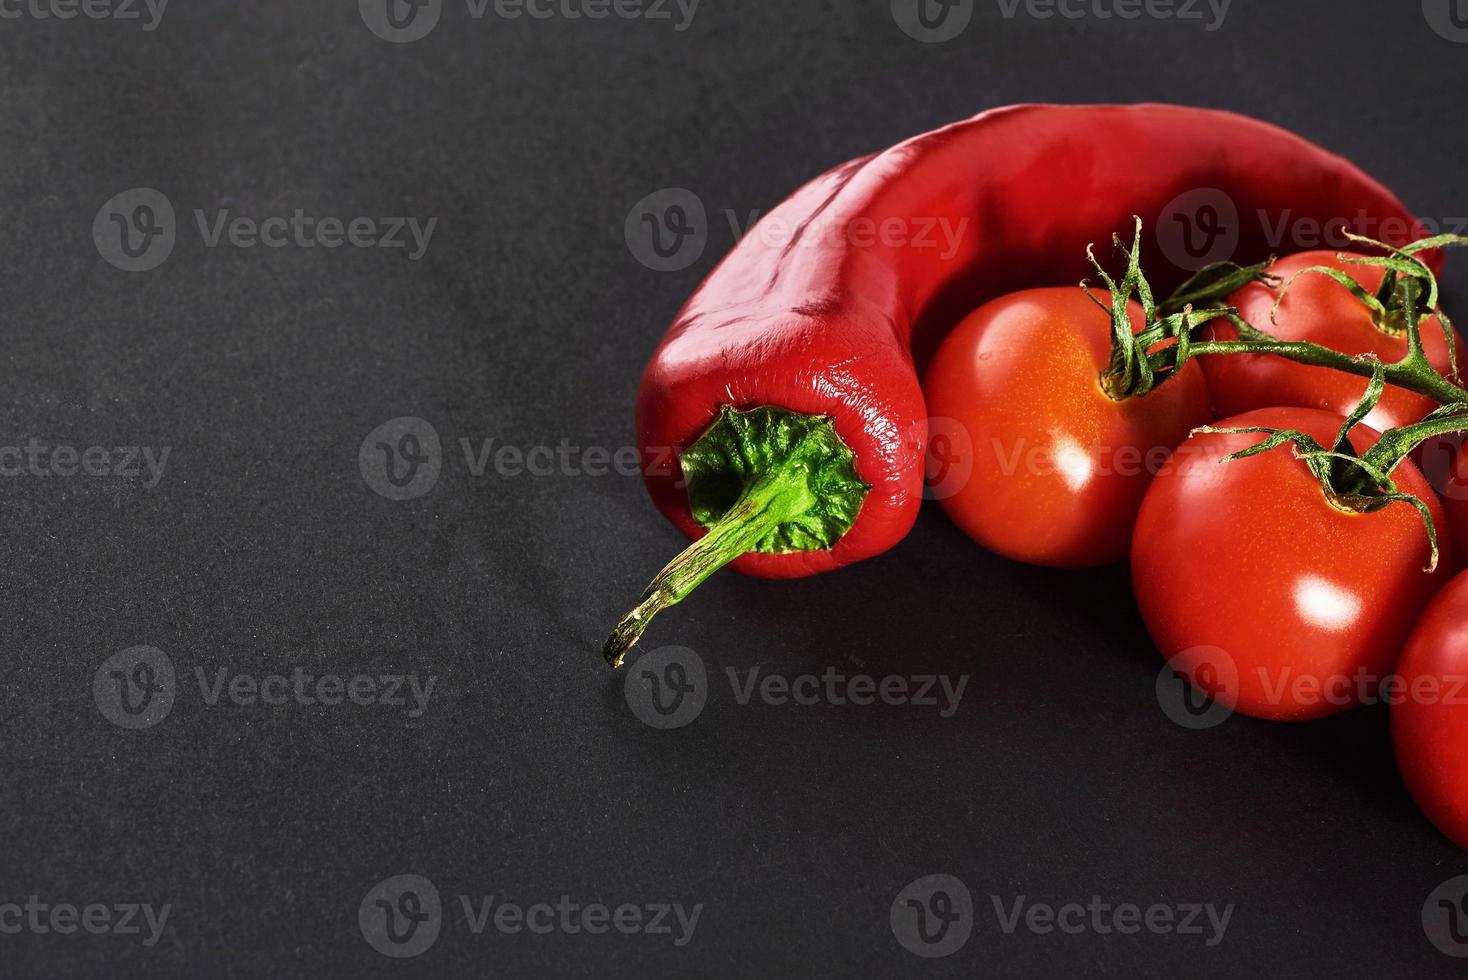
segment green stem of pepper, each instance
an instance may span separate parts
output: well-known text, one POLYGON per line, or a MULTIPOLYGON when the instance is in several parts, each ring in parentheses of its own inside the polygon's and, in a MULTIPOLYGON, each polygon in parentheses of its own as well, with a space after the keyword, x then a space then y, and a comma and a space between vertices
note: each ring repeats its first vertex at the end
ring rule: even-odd
POLYGON ((613 668, 621 667, 627 653, 638 641, 654 616, 661 611, 678 603, 717 570, 754 548, 757 543, 783 524, 794 520, 811 508, 814 498, 800 464, 796 463, 767 473, 750 486, 736 504, 712 528, 660 571, 648 586, 639 604, 619 622, 604 646, 604 657, 613 668))
POLYGON ((638 605, 619 622, 603 648, 606 661, 617 668, 657 614, 681 601, 718 569, 748 552, 785 553, 831 549, 852 526, 871 488, 857 475, 854 452, 841 438, 831 417, 799 413, 770 405, 742 411, 722 405, 714 422, 681 456, 680 466, 686 485, 690 514, 709 530, 655 576, 638 605))

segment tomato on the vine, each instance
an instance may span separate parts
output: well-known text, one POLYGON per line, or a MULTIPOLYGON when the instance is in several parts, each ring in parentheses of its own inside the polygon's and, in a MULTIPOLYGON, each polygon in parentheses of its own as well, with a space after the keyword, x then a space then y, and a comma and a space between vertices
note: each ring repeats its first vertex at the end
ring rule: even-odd
MULTIPOLYGON (((1370 697, 1391 670, 1418 615, 1448 576, 1452 552, 1445 533, 1439 534, 1440 558, 1435 572, 1424 571, 1433 556, 1424 518, 1412 504, 1395 501, 1362 513, 1329 498, 1319 479, 1291 444, 1232 461, 1224 458, 1263 443, 1264 434, 1205 431, 1190 437, 1151 485, 1138 517, 1132 551, 1133 586, 1146 626, 1163 655, 1216 700, 1249 716, 1296 721, 1334 714, 1370 697), (1209 670, 1190 671, 1194 662, 1208 664, 1209 670)), ((1344 419, 1340 415, 1305 408, 1269 408, 1217 422, 1217 429, 1258 427, 1303 432, 1324 447, 1332 446, 1344 419)), ((1441 532, 1444 512, 1425 479, 1410 460, 1402 460, 1390 474, 1398 489, 1422 501, 1441 532)), ((1351 432, 1350 446, 1362 453, 1379 435, 1360 425, 1351 432)))
MULTIPOLYGON (((1110 362, 1111 317, 1077 287, 1024 290, 990 302, 963 320, 945 340, 926 373, 924 388, 933 431, 972 455, 957 486, 940 486, 936 493, 946 513, 974 540, 993 551, 1021 561, 1060 567, 1087 567, 1125 559, 1136 513, 1153 474, 1192 429, 1210 420, 1207 387, 1198 364, 1187 363, 1178 375, 1141 397, 1113 398, 1100 381, 1110 362)), ((1144 325, 1141 306, 1129 305, 1134 334, 1144 325)))
POLYGON ((1445 511, 1449 532, 1458 555, 1468 554, 1468 441, 1460 434, 1429 440, 1419 451, 1421 467, 1438 493, 1445 511))
POLYGON ((1392 706, 1392 739, 1403 781, 1427 819, 1462 848, 1468 848, 1468 571, 1445 586, 1417 624, 1397 666, 1400 680, 1392 706))
MULTIPOLYGON (((1317 272, 1298 276, 1279 300, 1285 284, 1302 271, 1317 266, 1341 270, 1372 294, 1381 287, 1385 273, 1381 267, 1343 262, 1334 251, 1310 251, 1287 256, 1270 265, 1266 271, 1284 281, 1275 286, 1256 281, 1235 292, 1226 302, 1247 322, 1281 340, 1312 342, 1350 355, 1373 354, 1385 363, 1397 362, 1408 353, 1407 334, 1402 330, 1376 324, 1371 310, 1339 282, 1317 272)), ((1301 406, 1347 415, 1361 396, 1361 381, 1357 377, 1327 368, 1296 363, 1270 354, 1234 354, 1202 358, 1216 412, 1222 417, 1274 406, 1301 406)), ((1430 397, 1390 385, 1379 403, 1364 421, 1369 426, 1381 431, 1417 422, 1439 407, 1430 397)), ((1422 347, 1432 365, 1445 376, 1451 369, 1450 354, 1442 322, 1434 315, 1421 323, 1422 347)), ((1226 320, 1216 320, 1201 331, 1202 340, 1238 340, 1238 330, 1226 320)))
POLYGON ((1461 847, 1468 848, 1468 572, 1451 581, 1429 606, 1412 633, 1397 668, 1400 678, 1391 708, 1392 734, 1400 771, 1411 794, 1432 823, 1461 847))

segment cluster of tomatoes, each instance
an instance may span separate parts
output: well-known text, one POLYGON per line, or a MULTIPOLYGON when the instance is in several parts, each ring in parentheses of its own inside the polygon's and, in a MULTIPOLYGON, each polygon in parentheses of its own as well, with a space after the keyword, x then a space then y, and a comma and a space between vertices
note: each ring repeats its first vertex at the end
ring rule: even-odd
MULTIPOLYGON (((963 530, 986 548, 1020 561, 1072 569, 1131 559, 1134 592, 1149 632, 1172 666, 1217 701, 1245 715, 1272 720, 1314 720, 1369 701, 1390 703, 1395 749, 1407 787, 1435 825, 1468 849, 1468 572, 1453 579, 1453 550, 1468 556, 1468 466, 1453 449, 1452 465, 1430 465, 1450 451, 1439 443, 1393 465, 1390 498, 1365 508, 1341 499, 1320 476, 1321 460, 1365 454, 1382 436, 1441 412, 1438 400, 1389 385, 1374 404, 1362 400, 1370 382, 1362 377, 1265 353, 1237 353, 1183 361, 1167 382, 1139 397, 1117 398, 1102 381, 1115 362, 1107 298, 1070 287, 1019 292, 991 302, 970 315, 945 341, 923 380, 929 413, 965 439, 974 464, 966 480, 939 493, 944 509, 963 530), (1313 460, 1299 447, 1312 441, 1326 449, 1313 460), (1306 438, 1269 439, 1276 430, 1306 438)), ((1285 257, 1225 301, 1247 324, 1265 324, 1272 336, 1395 363, 1417 350, 1445 379, 1457 376, 1449 326, 1425 316, 1416 335, 1383 325, 1358 293, 1376 294, 1389 272, 1333 252, 1285 257), (1345 277, 1299 273, 1336 268, 1360 285, 1360 292, 1344 287, 1345 277)), ((1238 338, 1231 321, 1221 319, 1200 327, 1199 340, 1238 338)), ((1143 306, 1129 301, 1135 333, 1145 329, 1143 306)))

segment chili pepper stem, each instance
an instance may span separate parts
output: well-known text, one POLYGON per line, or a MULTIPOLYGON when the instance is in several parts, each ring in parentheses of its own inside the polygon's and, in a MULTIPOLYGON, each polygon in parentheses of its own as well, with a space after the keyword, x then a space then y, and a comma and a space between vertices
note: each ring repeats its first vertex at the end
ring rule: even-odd
POLYGON ((801 517, 818 503, 809 485, 807 467, 802 460, 788 460, 753 482, 733 506, 712 528, 660 571, 650 583, 638 605, 619 622, 604 646, 604 657, 614 669, 621 666, 628 652, 638 641, 655 615, 681 601, 717 570, 754 548, 757 542, 774 532, 779 526, 801 517))

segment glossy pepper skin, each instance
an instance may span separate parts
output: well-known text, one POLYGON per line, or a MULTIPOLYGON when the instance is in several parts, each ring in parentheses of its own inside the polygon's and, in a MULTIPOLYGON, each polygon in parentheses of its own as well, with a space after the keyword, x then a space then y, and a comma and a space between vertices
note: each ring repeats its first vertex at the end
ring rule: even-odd
POLYGON ((691 539, 701 535, 677 469, 663 464, 669 448, 681 452, 711 425, 722 404, 744 409, 768 405, 833 418, 839 435, 854 452, 860 477, 872 487, 854 524, 832 549, 743 555, 732 566, 760 578, 791 578, 832 570, 882 553, 907 534, 921 505, 927 416, 917 368, 949 328, 987 300, 1017 290, 1079 281, 1091 272, 1086 247, 1131 230, 1135 214, 1145 221, 1144 259, 1154 284, 1165 292, 1184 278, 1156 245, 1157 219, 1183 192, 1210 187, 1228 195, 1244 218, 1235 260, 1257 262, 1272 252, 1265 232, 1285 215, 1322 222, 1365 216, 1411 230, 1399 243, 1422 238, 1423 228, 1393 195, 1350 163, 1279 128, 1232 113, 1162 105, 1106 106, 1027 105, 993 110, 835 168, 804 186, 747 234, 685 304, 643 373, 637 404, 637 434, 649 491, 657 507, 691 539), (944 247, 943 223, 958 234, 955 248, 944 247))

